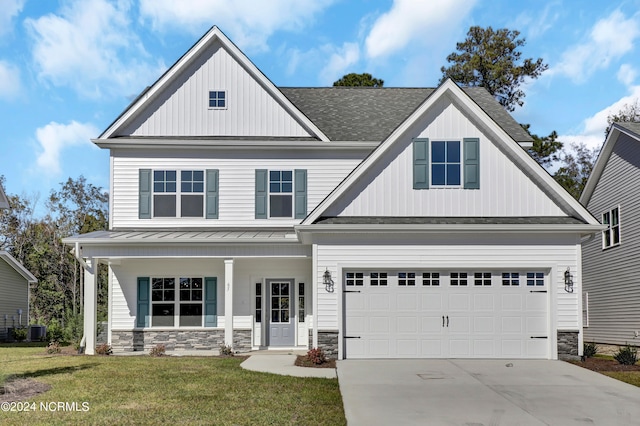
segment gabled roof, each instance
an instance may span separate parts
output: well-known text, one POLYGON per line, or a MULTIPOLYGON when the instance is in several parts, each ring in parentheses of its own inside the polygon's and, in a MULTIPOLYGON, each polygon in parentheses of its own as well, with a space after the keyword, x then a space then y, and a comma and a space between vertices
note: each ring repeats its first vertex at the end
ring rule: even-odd
POLYGON ((2 259, 24 278, 24 279, 30 283, 34 283, 38 281, 25 267, 6 251, 0 251, 0 259, 2 259))
POLYGON ((6 195, 1 185, 0 186, 0 209, 7 209, 10 207, 7 196, 6 195))
POLYGON ((446 96, 453 100, 459 108, 471 116, 477 118, 477 122, 487 131, 493 134, 504 150, 508 151, 511 157, 516 159, 519 165, 524 168, 539 186, 569 215, 589 225, 599 225, 598 221, 576 200, 565 190, 517 144, 507 131, 498 124, 470 95, 455 84, 451 79, 444 82, 400 125, 331 192, 305 219, 301 224, 302 227, 313 224, 322 217, 325 211, 354 185, 390 148, 398 140, 441 98, 446 96))
POLYGON ((169 86, 180 74, 185 69, 195 60, 214 42, 219 42, 228 53, 279 103, 310 133, 319 140, 328 141, 327 137, 318 127, 295 107, 282 93, 248 58, 238 47, 233 44, 217 26, 213 26, 204 36, 171 67, 151 86, 144 90, 109 127, 100 135, 98 139, 106 139, 117 135, 118 131, 141 112, 155 97, 169 86))
POLYGON ((590 200, 607 163, 613 151, 615 145, 621 134, 625 134, 635 139, 640 143, 640 122, 617 122, 612 124, 608 135, 602 147, 592 171, 580 197, 580 202, 586 207, 590 200))
MULTIPOLYGON (((323 88, 280 88, 283 94, 308 117, 333 141, 383 141, 423 103, 437 89, 431 88, 382 88, 360 87, 325 87, 323 88)), ((495 122, 517 142, 532 142, 532 138, 504 109, 484 88, 478 87, 462 88, 495 122)))

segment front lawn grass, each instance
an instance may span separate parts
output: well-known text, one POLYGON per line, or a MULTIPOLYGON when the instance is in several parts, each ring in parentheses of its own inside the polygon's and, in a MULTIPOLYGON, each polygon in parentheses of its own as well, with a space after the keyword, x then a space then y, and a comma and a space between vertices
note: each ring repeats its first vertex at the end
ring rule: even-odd
POLYGON ((38 409, 34 412, 7 413, 0 411, 0 425, 41 424, 145 424, 288 425, 340 425, 346 423, 337 379, 298 378, 247 371, 238 366, 244 360, 239 358, 184 357, 114 356, 71 356, 45 355, 45 348, 0 348, 0 382, 10 375, 29 378, 50 384, 51 390, 32 399, 38 409), (48 412, 39 410, 40 402, 77 402, 79 407, 84 402, 89 402, 89 412, 48 412))

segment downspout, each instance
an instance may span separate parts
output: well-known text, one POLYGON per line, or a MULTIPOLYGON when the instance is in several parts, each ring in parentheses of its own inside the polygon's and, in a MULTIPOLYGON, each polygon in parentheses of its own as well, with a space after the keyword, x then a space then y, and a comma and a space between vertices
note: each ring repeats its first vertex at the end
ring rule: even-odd
MULTIPOLYGON (((72 251, 75 257, 79 262, 82 267, 87 271, 92 274, 94 273, 94 265, 89 266, 84 260, 81 255, 79 242, 75 242, 75 247, 72 251)), ((83 354, 85 352, 86 342, 86 337, 84 333, 84 326, 83 328, 83 334, 78 351, 79 354, 83 354)))

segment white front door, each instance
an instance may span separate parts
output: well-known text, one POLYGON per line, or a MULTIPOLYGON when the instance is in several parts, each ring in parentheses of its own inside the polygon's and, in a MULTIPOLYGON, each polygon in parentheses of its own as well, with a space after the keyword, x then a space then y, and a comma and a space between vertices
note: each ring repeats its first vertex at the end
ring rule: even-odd
POLYGON ((267 280, 267 289, 269 297, 267 301, 268 305, 268 346, 291 346, 295 345, 295 323, 293 314, 294 288, 294 280, 267 280))

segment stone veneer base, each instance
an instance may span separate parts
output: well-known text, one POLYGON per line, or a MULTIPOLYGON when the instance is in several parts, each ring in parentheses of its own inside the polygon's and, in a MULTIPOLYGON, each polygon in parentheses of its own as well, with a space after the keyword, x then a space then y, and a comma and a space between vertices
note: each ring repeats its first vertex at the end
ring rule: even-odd
POLYGON ((318 347, 323 350, 327 358, 332 359, 338 359, 338 336, 339 334, 337 330, 318 330, 318 347))
MULTIPOLYGON (((159 344, 165 345, 166 350, 218 350, 224 343, 224 329, 215 329, 198 331, 190 330, 185 330, 157 331, 151 329, 147 330, 119 331, 112 331, 112 340, 111 345, 114 351, 148 351, 159 344)), ((233 349, 237 352, 247 352, 251 350, 251 335, 252 333, 250 329, 236 329, 233 333, 233 349)))
POLYGON ((580 359, 579 352, 579 341, 578 337, 580 332, 573 330, 557 330, 557 340, 558 358, 562 360, 575 360, 580 359))

